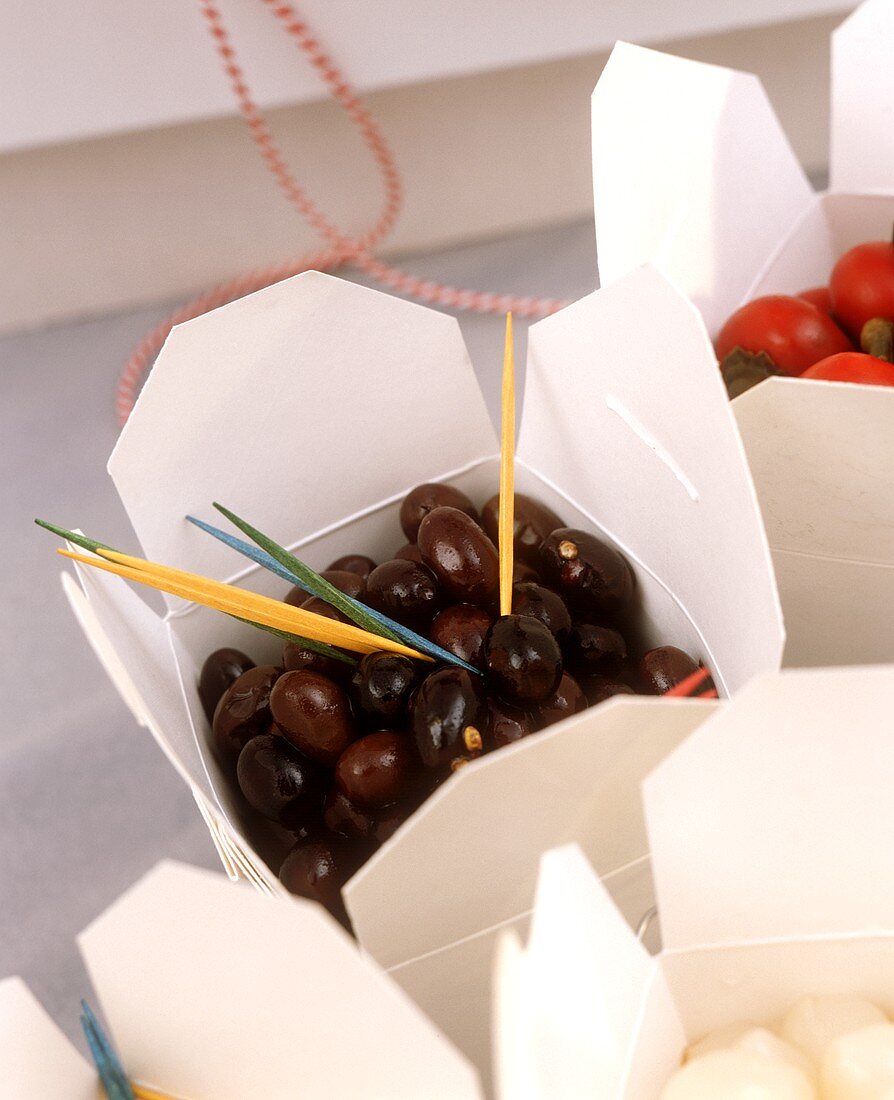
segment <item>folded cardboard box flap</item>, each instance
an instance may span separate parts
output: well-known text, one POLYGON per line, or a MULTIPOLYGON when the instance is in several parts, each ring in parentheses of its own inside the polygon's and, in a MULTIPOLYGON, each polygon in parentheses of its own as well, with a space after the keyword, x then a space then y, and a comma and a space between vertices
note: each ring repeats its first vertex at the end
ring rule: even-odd
POLYGON ((766 938, 800 937, 894 927, 894 895, 890 888, 890 839, 894 832, 894 754, 891 750, 891 699, 894 692, 894 665, 869 668, 794 671, 757 678, 728 706, 719 709, 645 780, 643 789, 663 941, 670 948, 766 938))
POLYGON ((12 977, 0 982, 0 1100, 97 1100, 97 1080, 95 1071, 80 1055, 52 1020, 20 978, 12 977))
POLYGON ((888 0, 867 0, 832 33, 832 92, 831 115, 830 182, 834 190, 891 191, 894 187, 894 143, 891 139, 892 129, 891 105, 894 100, 894 73, 890 61, 890 45, 894 24, 894 10, 888 0))
POLYGON ((121 694, 140 722, 148 727, 162 750, 182 777, 213 799, 213 792, 190 726, 186 707, 179 685, 178 673, 167 625, 148 605, 138 593, 119 577, 74 563, 83 596, 69 589, 69 596, 88 639, 121 694))
POLYGON ((753 75, 682 59, 620 42, 615 48, 592 96, 594 198, 600 281, 604 286, 646 261, 655 260, 700 309, 712 333, 739 303, 772 249, 811 200, 812 192, 759 81, 753 75))
POLYGON ((221 579, 234 575, 238 561, 232 551, 183 521, 187 513, 213 519, 212 501, 219 500, 282 543, 293 543, 497 449, 497 440, 455 318, 314 271, 285 280, 173 329, 110 459, 108 468, 148 557, 221 579))
POLYGON ((888 661, 894 653, 894 525, 894 449, 891 445, 891 426, 894 421, 894 389, 819 382, 811 387, 810 400, 805 401, 804 383, 798 379, 771 379, 738 397, 734 406, 760 501, 786 618, 785 664, 798 667, 822 665, 837 659, 859 664, 888 661), (818 604, 824 608, 822 623, 818 621, 818 604))
POLYGON ((500 942, 494 969, 494 1058, 499 1100, 553 1097, 614 1096, 620 1084, 644 1007, 656 978, 655 963, 622 918, 580 848, 573 844, 544 853, 540 865, 534 911, 526 947, 522 950, 515 935, 505 935, 500 942))
POLYGON ((783 628, 764 529, 736 427, 703 323, 693 305, 653 267, 640 268, 531 328, 524 414, 518 456, 553 484, 564 488, 591 519, 606 529, 632 559, 670 591, 696 625, 707 649, 705 656, 723 686, 733 693, 760 669, 776 668, 781 656, 783 628), (583 397, 569 412, 574 393, 583 397))
POLYGON ((165 862, 136 884, 83 932, 78 941, 122 1060, 131 1076, 166 1092, 196 1100, 241 1100, 249 1095, 282 1100, 300 1095, 338 1097, 370 1095, 370 1082, 375 1082, 375 1095, 392 1097, 480 1097, 476 1073, 396 986, 359 952, 346 934, 319 906, 300 900, 285 906, 245 888, 234 887, 215 874, 165 862))

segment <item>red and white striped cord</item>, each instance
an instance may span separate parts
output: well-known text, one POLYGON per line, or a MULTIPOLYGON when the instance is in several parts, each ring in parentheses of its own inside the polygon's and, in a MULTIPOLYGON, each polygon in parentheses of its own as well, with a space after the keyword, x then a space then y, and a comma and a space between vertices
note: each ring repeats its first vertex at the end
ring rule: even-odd
POLYGON ((350 263, 386 287, 429 304, 465 311, 500 314, 510 311, 521 317, 541 317, 556 311, 568 303, 557 299, 541 299, 457 288, 413 276, 375 258, 371 251, 388 236, 399 213, 402 198, 400 176, 392 152, 377 123, 292 6, 279 0, 262 0, 315 69, 331 95, 347 113, 377 165, 386 195, 381 212, 373 226, 356 241, 335 226, 295 180, 270 130, 265 117, 253 99, 219 9, 213 0, 198 0, 209 31, 254 144, 282 193, 326 244, 319 252, 249 272, 221 283, 185 304, 145 335, 132 352, 119 377, 115 397, 116 416, 123 426, 133 408, 143 379, 173 326, 275 282, 308 269, 324 270, 350 263))

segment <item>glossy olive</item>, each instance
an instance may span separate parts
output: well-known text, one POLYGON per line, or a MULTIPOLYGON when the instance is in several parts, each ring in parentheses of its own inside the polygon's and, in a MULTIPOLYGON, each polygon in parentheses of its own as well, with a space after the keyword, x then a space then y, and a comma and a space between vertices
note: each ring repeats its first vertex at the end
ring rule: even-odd
POLYGON ((477 510, 469 498, 459 490, 448 484, 426 483, 416 487, 405 497, 400 509, 400 524, 409 542, 416 542, 420 525, 425 516, 434 509, 440 507, 450 507, 460 510, 477 522, 479 518, 477 510))
POLYGON ((338 684, 324 676, 307 670, 285 672, 277 681, 270 695, 270 711, 277 728, 300 750, 313 760, 326 765, 334 765, 341 754, 356 736, 356 730, 347 694, 338 684))
POLYGON ((312 613, 344 623, 353 623, 348 617, 323 599, 316 597, 305 598, 303 603, 298 605, 303 609, 312 613))
POLYGON ((661 695, 675 686, 688 676, 697 671, 698 665, 688 654, 674 646, 661 646, 646 652, 641 658, 637 666, 638 679, 644 691, 650 694, 661 695))
POLYGON ((547 583, 557 588, 572 610, 588 617, 617 613, 629 603, 633 593, 633 574, 625 558, 614 548, 589 533, 569 528, 559 528, 550 534, 541 546, 540 561, 543 575, 547 583))
POLYGON ((581 711, 588 705, 586 696, 576 679, 564 672, 558 686, 553 695, 538 705, 535 716, 539 728, 543 728, 581 711))
POLYGON ((376 819, 371 813, 352 802, 339 790, 332 788, 326 796, 323 811, 323 821, 327 829, 334 834, 349 839, 365 838, 371 835, 376 825, 376 819))
POLYGON ((410 696, 420 677, 419 666, 409 659, 400 655, 383 652, 378 652, 364 655, 352 678, 352 696, 358 709, 373 719, 379 720, 384 725, 403 720, 410 696))
POLYGON ((350 923, 341 894, 342 887, 353 871, 355 861, 348 856, 344 843, 334 838, 300 840, 286 856, 280 868, 279 879, 289 892, 319 902, 346 928, 350 928, 350 923))
MULTIPOLYGON (((540 545, 552 531, 563 526, 563 521, 549 508, 538 501, 524 494, 516 493, 514 499, 514 514, 513 535, 514 553, 519 558, 537 567, 540 545)), ((482 510, 482 525, 493 542, 498 543, 499 509, 499 493, 487 500, 482 510)))
POLYGON ((582 674, 597 674, 608 677, 616 677, 627 659, 627 647, 623 637, 617 630, 588 623, 575 623, 570 633, 565 649, 568 664, 582 674))
POLYGON ((342 754, 335 767, 335 780, 337 788, 356 805, 369 809, 377 809, 397 801, 405 792, 413 777, 414 757, 411 744, 406 735, 384 730, 369 734, 352 743, 342 754))
POLYGON ((424 565, 403 559, 392 559, 376 567, 367 579, 367 601, 369 605, 398 622, 416 631, 426 628, 443 602, 440 588, 432 572, 424 565))
POLYGON ((269 734, 262 734, 248 741, 239 755, 237 766, 237 779, 240 790, 250 805, 264 816, 289 828, 297 828, 319 811, 322 795, 322 788, 319 776, 313 764, 281 736, 269 734))
POLYGON ((582 686, 590 706, 594 706, 615 695, 621 694, 630 695, 636 694, 628 684, 599 675, 594 675, 583 680, 582 686))
POLYGON ((234 761, 245 744, 253 737, 268 730, 271 721, 270 696, 275 683, 283 670, 277 666, 267 665, 247 670, 233 682, 220 698, 213 716, 212 731, 214 745, 224 759, 234 761))
POLYGON ((382 844, 391 838, 412 812, 412 807, 399 803, 384 809, 378 816, 373 831, 373 835, 377 843, 382 844))
POLYGON ((544 701, 554 693, 558 686, 562 673, 561 650, 552 632, 538 619, 514 614, 498 617, 485 638, 484 654, 489 683, 500 695, 512 702, 527 704, 544 701))
POLYGON ((564 644, 571 630, 572 620, 566 604, 560 595, 551 589, 532 581, 513 585, 512 611, 516 614, 535 618, 542 622, 552 633, 560 645, 564 644))
POLYGON ((344 594, 362 602, 366 593, 366 578, 353 571, 345 570, 326 570, 320 575, 326 580, 344 594))
POLYGON ((485 636, 493 621, 493 616, 484 609, 468 603, 460 603, 446 608, 437 615, 431 625, 429 636, 432 641, 461 659, 474 666, 481 667, 483 662, 483 645, 485 636))
POLYGON ((199 678, 198 691, 201 703, 209 722, 213 719, 214 712, 219 701, 223 694, 236 679, 245 672, 255 667, 255 663, 241 651, 231 648, 221 648, 211 653, 204 662, 199 678))
POLYGON ((327 571, 348 571, 365 578, 377 564, 370 558, 364 555, 354 554, 349 554, 338 558, 327 567, 327 571))
POLYGON ((488 741, 496 749, 517 741, 536 731, 530 713, 492 694, 488 699, 488 741))
POLYGON ((513 564, 513 584, 529 582, 539 583, 540 577, 536 569, 526 562, 516 558, 513 564))
POLYGON ((400 559, 422 564, 422 559, 421 554, 416 543, 408 542, 397 551, 394 555, 394 559, 400 559))
POLYGON ((499 586, 499 565, 496 547, 474 520, 462 511, 449 507, 438 507, 429 512, 421 522, 417 541, 424 562, 435 574, 447 594, 456 601, 491 607, 497 598, 499 586))
POLYGON ((440 669, 429 675, 418 688, 410 703, 411 726, 420 758, 427 768, 446 768, 455 760, 479 750, 482 740, 482 723, 487 719, 482 678, 461 668, 453 666, 440 669))
POLYGON ((298 643, 286 642, 283 649, 283 666, 286 671, 294 671, 305 670, 317 672, 340 683, 344 683, 352 676, 356 666, 355 662, 340 661, 332 657, 320 654, 298 643))

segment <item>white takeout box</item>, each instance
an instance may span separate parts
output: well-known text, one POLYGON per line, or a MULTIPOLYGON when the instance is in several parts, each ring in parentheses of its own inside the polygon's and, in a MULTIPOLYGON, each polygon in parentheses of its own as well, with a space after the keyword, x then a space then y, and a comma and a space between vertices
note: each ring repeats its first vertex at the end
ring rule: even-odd
MULTIPOLYGON (((450 480, 482 504, 498 486, 498 443, 455 319, 318 273, 308 272, 178 327, 172 332, 108 466, 148 557, 281 596, 287 585, 183 521, 187 513, 214 519, 210 501, 221 500, 319 569, 349 550, 387 558, 402 541, 396 514, 405 492, 422 481, 450 480)), ((707 662, 723 695, 780 662, 783 632, 769 554, 741 445, 701 320, 690 303, 653 269, 645 268, 531 328, 516 474, 517 487, 551 505, 572 525, 604 530, 625 551, 637 572, 640 631, 634 645, 675 644, 707 662), (656 323, 653 333, 631 342, 626 325, 634 308, 647 310, 656 323)), ((459 770, 350 881, 344 895, 361 945, 402 983, 479 1066, 489 1066, 485 991, 497 926, 524 921, 532 901, 539 854, 571 839, 582 843, 633 921, 652 903, 646 844, 637 791, 642 777, 709 712, 710 703, 626 698, 612 701, 459 770)), ((261 662, 279 652, 275 639, 216 613, 172 598, 163 621, 123 581, 93 570, 79 568, 82 590, 69 579, 69 595, 101 660, 192 789, 229 871, 242 873, 270 893, 282 889, 264 862, 284 855, 283 834, 246 838, 241 810, 205 748, 207 724, 194 687, 203 658, 220 645, 236 645, 261 662)))
MULTIPOLYGON (((826 284, 837 257, 859 242, 889 238, 894 220, 894 144, 890 106, 894 93, 890 49, 894 36, 894 7, 889 0, 868 0, 837 29, 832 38, 830 190, 818 195, 811 188, 756 77, 621 43, 616 46, 593 95, 593 173, 600 281, 605 285, 647 261, 656 262, 701 310, 712 337, 741 303, 771 293, 795 294, 808 287, 826 284)), ((754 477, 773 554, 787 630, 786 665, 886 662, 894 651, 894 485, 894 389, 774 377, 741 395, 733 404, 754 477)), ((643 311, 641 325, 653 323, 643 311)))
POLYGON ((717 1027, 745 1019, 769 1025, 795 1000, 805 994, 855 993, 894 1011, 894 890, 892 886, 891 839, 894 834, 894 753, 891 748, 894 665, 862 668, 792 671, 758 678, 712 716, 646 779, 643 790, 663 944, 661 954, 652 959, 630 930, 580 850, 572 845, 544 855, 527 949, 509 934, 499 944, 495 1017, 498 1091, 501 1100, 594 1097, 654 1100, 679 1062, 685 1045, 717 1027))
MULTIPOLYGON (((398 987, 358 951, 351 939, 318 905, 300 900, 293 906, 281 905, 246 888, 235 889, 221 876, 167 861, 157 866, 105 911, 79 936, 79 945, 123 1066, 130 1079, 185 1100, 293 1100, 297 1097, 358 1098, 479 1098, 483 1095, 475 1071, 398 987)), ((59 1030, 19 978, 0 983, 0 1100, 97 1100, 97 1075, 59 1030)))

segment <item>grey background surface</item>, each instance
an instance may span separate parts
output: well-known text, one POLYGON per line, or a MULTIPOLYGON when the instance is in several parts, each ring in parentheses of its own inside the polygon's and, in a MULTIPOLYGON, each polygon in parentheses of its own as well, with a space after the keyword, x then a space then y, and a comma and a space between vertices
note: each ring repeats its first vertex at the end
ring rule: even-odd
MULTIPOLYGON (((170 857, 214 868, 218 860, 190 795, 146 732, 137 727, 84 640, 61 591, 55 539, 32 525, 34 516, 81 528, 129 551, 139 547, 104 467, 118 434, 111 401, 115 378, 132 345, 169 310, 161 307, 0 339, 0 446, 2 450, 2 528, 7 561, 0 573, 0 606, 4 616, 0 665, 3 699, 0 744, 0 975, 21 974, 63 1029, 83 1048, 78 1027, 78 1000, 91 991, 75 945, 75 935, 118 895, 160 859, 170 857)), ((456 285, 492 291, 576 299, 596 286, 595 244, 590 222, 408 260, 407 270, 456 285)), ((460 320, 492 413, 498 409, 503 320, 463 313, 460 320)), ((518 326, 517 362, 524 364, 523 323, 518 326)))

